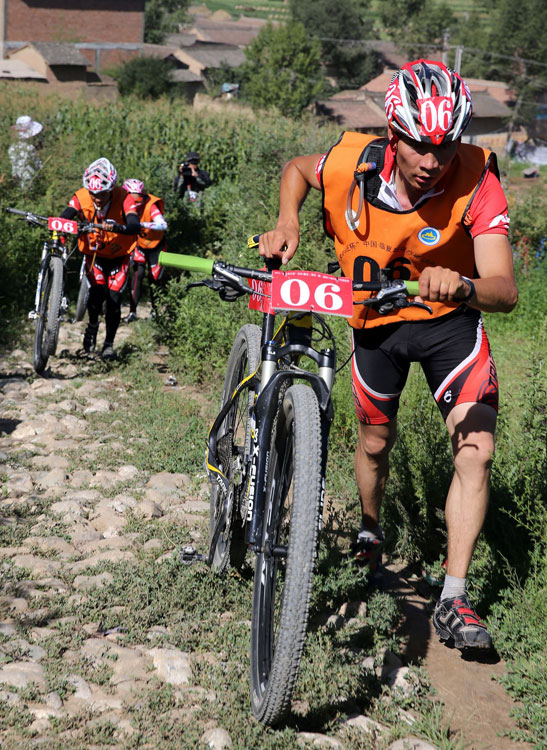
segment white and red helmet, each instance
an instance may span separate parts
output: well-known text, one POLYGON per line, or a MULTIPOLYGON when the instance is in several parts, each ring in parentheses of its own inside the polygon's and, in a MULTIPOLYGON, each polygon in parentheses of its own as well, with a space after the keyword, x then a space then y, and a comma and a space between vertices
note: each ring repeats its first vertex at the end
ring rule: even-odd
POLYGON ((96 160, 85 170, 83 177, 83 186, 88 189, 90 193, 95 194, 113 189, 117 182, 117 174, 116 170, 109 160, 103 157, 96 160))
POLYGON ((441 62, 420 59, 406 64, 394 74, 385 96, 385 109, 389 125, 395 133, 404 135, 415 141, 426 142, 438 145, 445 141, 454 141, 458 139, 469 124, 472 114, 472 102, 470 90, 460 75, 448 68, 441 62))
POLYGON ((123 184, 123 188, 129 193, 137 193, 141 195, 145 195, 145 186, 143 181, 138 179, 127 179, 123 184))

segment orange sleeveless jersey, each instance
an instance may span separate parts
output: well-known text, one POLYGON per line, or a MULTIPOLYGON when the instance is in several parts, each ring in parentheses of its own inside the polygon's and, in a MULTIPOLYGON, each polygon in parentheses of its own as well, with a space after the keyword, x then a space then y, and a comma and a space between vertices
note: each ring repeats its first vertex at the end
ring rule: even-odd
MULTIPOLYGON (((133 251, 137 246, 142 249, 152 249, 158 245, 163 239, 165 235, 165 231, 142 228, 139 236, 131 248, 133 251)), ((163 214, 164 210, 164 205, 162 199, 152 195, 148 195, 146 201, 143 205, 142 213, 140 216, 140 222, 152 222, 151 210, 154 205, 158 206, 159 211, 163 214)))
MULTIPOLYGON (((322 171, 323 209, 325 229, 334 240, 336 253, 344 276, 366 281, 370 279, 366 258, 372 259, 382 268, 391 267, 394 276, 416 281, 427 266, 440 266, 449 268, 469 277, 474 276, 474 256, 473 241, 463 222, 471 201, 489 166, 490 151, 462 143, 448 173, 443 181, 444 192, 427 200, 415 209, 401 212, 375 207, 365 200, 356 230, 349 229, 345 216, 347 199, 357 166, 367 145, 378 138, 374 136, 345 131, 339 141, 328 153, 322 171)), ((462 303, 427 302, 433 309, 432 316, 420 308, 408 307, 386 315, 380 315, 370 308, 356 305, 354 315, 347 320, 353 328, 367 328, 394 322, 424 320, 445 315, 462 303)), ((352 209, 357 212, 359 198, 359 188, 353 192, 352 209)), ((356 292, 353 299, 362 300, 368 298, 370 293, 356 292)))
MULTIPOLYGON (((79 250, 88 256, 96 253, 98 257, 113 258, 128 255, 135 240, 134 236, 115 233, 101 230, 87 235, 81 235, 78 239, 79 250)), ((119 186, 115 186, 112 193, 111 203, 107 217, 119 223, 125 223, 125 218, 123 212, 123 202, 127 195, 126 191, 119 186)), ((86 188, 82 188, 75 192, 86 220, 90 222, 96 221, 96 211, 89 192, 86 188)))

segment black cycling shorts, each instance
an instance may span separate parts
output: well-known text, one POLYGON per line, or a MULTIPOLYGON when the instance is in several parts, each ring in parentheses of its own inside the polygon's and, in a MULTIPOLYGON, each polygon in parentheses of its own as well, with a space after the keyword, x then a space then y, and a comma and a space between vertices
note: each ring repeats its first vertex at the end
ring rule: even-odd
POLYGON ((385 424, 397 415, 400 396, 406 382, 411 361, 420 363, 434 398, 445 420, 453 407, 460 403, 484 403, 498 410, 498 387, 496 370, 480 312, 464 305, 449 314, 427 321, 387 324, 369 329, 353 331, 352 386, 358 420, 366 424, 385 424))

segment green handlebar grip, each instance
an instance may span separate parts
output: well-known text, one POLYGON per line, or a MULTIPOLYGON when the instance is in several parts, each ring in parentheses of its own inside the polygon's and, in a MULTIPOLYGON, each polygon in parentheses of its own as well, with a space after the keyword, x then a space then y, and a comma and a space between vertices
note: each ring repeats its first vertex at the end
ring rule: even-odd
POLYGON ((162 251, 159 256, 159 264, 162 266, 167 266, 176 268, 180 270, 194 271, 210 275, 213 270, 214 260, 193 256, 162 251))
POLYGON ((417 296, 419 293, 419 282, 417 281, 405 281, 405 285, 409 296, 417 296))

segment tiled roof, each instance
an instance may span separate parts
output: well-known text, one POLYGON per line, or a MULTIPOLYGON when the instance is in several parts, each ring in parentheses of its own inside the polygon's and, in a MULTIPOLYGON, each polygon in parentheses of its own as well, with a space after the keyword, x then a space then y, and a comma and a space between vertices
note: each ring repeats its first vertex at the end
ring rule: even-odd
POLYGON ((66 43, 46 42, 32 42, 30 46, 34 47, 42 56, 50 66, 62 65, 88 66, 89 62, 74 45, 66 43))

